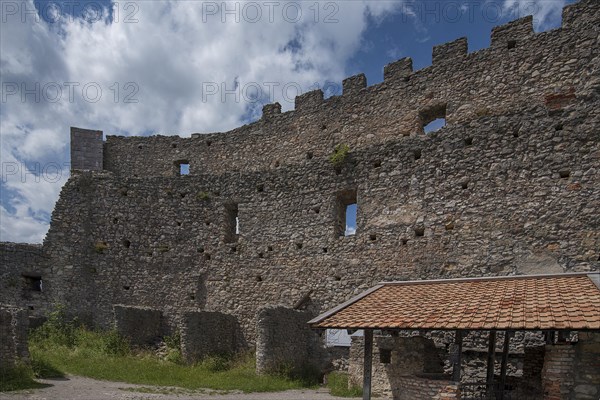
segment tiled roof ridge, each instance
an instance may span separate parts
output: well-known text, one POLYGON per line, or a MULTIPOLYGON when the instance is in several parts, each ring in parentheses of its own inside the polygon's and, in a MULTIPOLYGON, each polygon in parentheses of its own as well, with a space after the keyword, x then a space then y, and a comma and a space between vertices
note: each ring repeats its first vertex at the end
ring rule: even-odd
POLYGON ((453 278, 444 279, 422 280, 398 281, 384 281, 377 284, 385 286, 390 285, 405 285, 426 284, 449 283, 476 282, 488 281, 511 280, 539 279, 554 278, 577 277, 586 276, 593 280, 594 280, 590 275, 594 276, 597 275, 600 277, 600 271, 592 271, 588 272, 572 272, 568 273, 546 274, 518 275, 494 276, 471 277, 453 278))

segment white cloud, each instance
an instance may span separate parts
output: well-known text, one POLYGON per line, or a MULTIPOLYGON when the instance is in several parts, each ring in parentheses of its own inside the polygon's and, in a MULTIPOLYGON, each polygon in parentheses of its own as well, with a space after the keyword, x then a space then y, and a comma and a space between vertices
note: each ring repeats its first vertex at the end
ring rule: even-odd
POLYGON ((555 21, 559 20, 562 13, 562 10, 566 3, 566 0, 504 0, 503 7, 505 12, 508 12, 512 15, 519 18, 529 15, 533 15, 534 19, 534 26, 536 30, 544 30, 553 25, 555 21))
MULTIPOLYGON (((110 24, 107 10, 99 17, 87 9, 86 18, 74 18, 54 9, 46 11, 56 22, 47 23, 28 14, 23 23, 21 11, 14 15, 4 14, 1 26, 0 45, 2 49, 0 68, 3 98, 0 113, 0 138, 2 161, 1 240, 40 242, 47 229, 47 218, 68 175, 68 167, 55 182, 45 167, 66 164, 70 125, 101 130, 108 134, 177 133, 185 137, 194 132, 224 131, 239 126, 250 107, 245 100, 246 89, 256 83, 264 90, 262 100, 280 101, 285 111, 293 107, 293 89, 286 95, 281 88, 286 84, 298 84, 303 90, 326 81, 340 82, 346 75, 345 64, 361 46, 362 36, 370 20, 377 21, 398 10, 401 2, 376 2, 365 0, 348 2, 308 2, 278 3, 271 11, 261 2, 261 17, 255 22, 248 21, 256 17, 243 1, 227 3, 228 10, 238 8, 234 14, 206 7, 220 2, 157 1, 147 2, 117 2, 112 5, 119 20, 110 24), (232 89, 239 87, 238 102, 232 94, 222 98, 222 89, 232 89), (33 174, 24 173, 26 165, 38 171, 33 174), (207 95, 206 90, 217 87, 218 93, 207 95), (302 5, 301 14, 295 14, 293 7, 302 5), (268 85, 278 84, 269 97, 268 85), (22 88, 34 92, 25 95, 22 88), (235 23, 237 11, 240 21, 235 23)), ((34 9, 33 0, 14 3, 29 10, 34 9)))
POLYGON ((356 233, 356 227, 354 226, 350 226, 346 225, 345 234, 345 236, 349 236, 357 234, 356 233))

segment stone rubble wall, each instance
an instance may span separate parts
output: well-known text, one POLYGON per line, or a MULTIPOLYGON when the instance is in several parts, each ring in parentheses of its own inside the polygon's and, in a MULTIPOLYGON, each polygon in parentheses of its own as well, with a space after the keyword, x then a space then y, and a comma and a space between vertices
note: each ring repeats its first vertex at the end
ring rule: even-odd
POLYGON ((266 306, 259 311, 257 318, 256 351, 257 373, 282 372, 288 371, 300 372, 311 368, 321 370, 327 358, 327 354, 321 345, 321 339, 317 333, 308 327, 307 322, 315 316, 309 312, 295 310, 279 306, 266 306))
POLYGON ((114 305, 114 314, 115 328, 119 334, 128 339, 130 343, 136 346, 143 346, 155 344, 161 336, 162 331, 161 329, 162 315, 161 311, 145 307, 128 306, 120 305, 114 305))
POLYGON ((501 117, 486 117, 458 127, 449 126, 432 135, 401 139, 395 142, 354 151, 339 174, 325 158, 313 159, 301 167, 282 167, 273 171, 184 176, 175 178, 124 178, 107 172, 74 174, 65 186, 56 207, 45 247, 52 261, 49 285, 57 288, 52 299, 84 314, 92 310, 95 323, 102 327, 112 323, 112 304, 142 305, 163 311, 167 324, 174 327, 179 314, 186 311, 216 311, 236 316, 249 343, 254 343, 256 314, 264 304, 283 304, 290 307, 312 289, 308 310, 317 315, 381 281, 592 270, 598 270, 600 177, 597 171, 600 141, 594 126, 600 125, 600 107, 585 103, 549 116, 543 107, 501 117), (338 237, 338 194, 356 189, 358 202, 357 235, 338 237), (225 240, 228 206, 233 203, 238 205, 240 233, 233 243, 225 240))
POLYGON ((182 354, 185 361, 189 363, 197 362, 209 356, 218 356, 229 357, 242 350, 246 349, 246 345, 237 319, 231 315, 215 312, 186 312, 183 316, 182 322, 180 326, 181 344, 182 354))
POLYGON ((26 310, 0 304, 0 370, 9 369, 20 363, 28 362, 29 358, 29 354, 27 341, 28 333, 28 319, 26 310))
POLYGON ((42 246, 33 244, 0 242, 0 303, 17 307, 27 308, 32 316, 42 316, 46 313, 52 289, 50 280, 46 280, 49 272, 46 266, 47 259, 44 255, 42 246), (41 291, 33 290, 30 279, 34 277, 42 279, 41 291))

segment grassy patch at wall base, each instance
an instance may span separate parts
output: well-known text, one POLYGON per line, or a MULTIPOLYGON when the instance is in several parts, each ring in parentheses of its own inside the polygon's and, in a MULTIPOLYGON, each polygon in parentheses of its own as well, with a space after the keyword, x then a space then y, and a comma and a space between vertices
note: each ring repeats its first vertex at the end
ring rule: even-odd
POLYGON ((46 377, 50 374, 63 373, 84 376, 97 379, 155 386, 173 386, 190 389, 236 390, 246 392, 255 392, 278 391, 306 387, 302 381, 284 376, 258 376, 255 372, 255 359, 250 353, 232 360, 226 360, 211 358, 195 365, 183 365, 179 363, 180 357, 161 358, 152 351, 131 350, 128 343, 114 331, 98 332, 88 330, 74 322, 66 319, 62 309, 50 315, 47 323, 31 334, 29 344, 32 363, 38 370, 38 377, 46 377))
POLYGON ((357 386, 353 386, 349 387, 348 380, 348 375, 344 373, 338 372, 333 372, 328 375, 327 380, 327 385, 330 391, 333 396, 342 397, 362 397, 362 388, 357 386))
POLYGON ((18 365, 12 368, 0 369, 0 392, 19 390, 41 388, 48 386, 34 381, 34 373, 31 367, 24 365, 18 365))
POLYGON ((152 354, 142 353, 117 356, 102 354, 94 350, 83 347, 70 348, 62 346, 49 348, 32 344, 30 350, 33 358, 42 363, 51 365, 55 368, 65 373, 84 376, 97 379, 158 386, 174 386, 191 389, 207 388, 219 390, 240 390, 244 392, 258 392, 288 390, 302 387, 302 383, 282 377, 274 376, 257 376, 255 372, 255 366, 250 357, 233 364, 229 370, 212 372, 211 367, 202 363, 190 366, 177 364, 167 361, 162 361, 152 354))

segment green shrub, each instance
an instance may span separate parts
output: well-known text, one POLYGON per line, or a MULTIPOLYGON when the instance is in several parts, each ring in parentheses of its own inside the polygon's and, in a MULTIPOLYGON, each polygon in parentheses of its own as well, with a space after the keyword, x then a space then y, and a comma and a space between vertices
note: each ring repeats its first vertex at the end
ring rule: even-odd
POLYGON ((231 359, 228 357, 220 355, 211 355, 213 356, 208 356, 204 358, 200 364, 201 368, 205 369, 211 372, 217 372, 226 371, 230 369, 232 365, 231 359))
POLYGON ((33 380, 34 374, 32 368, 23 364, 19 364, 12 368, 6 368, 0 369, 0 392, 19 390, 44 387, 45 386, 33 380))
POLYGON ((31 368, 33 372, 34 377, 42 379, 51 378, 60 378, 64 377, 64 374, 49 363, 47 360, 33 357, 31 359, 31 368))
POLYGON ((349 146, 346 144, 339 144, 335 146, 334 151, 330 156, 329 159, 331 163, 334 167, 340 167, 346 160, 349 154, 350 150, 349 146))
POLYGON ((115 328, 106 332, 100 334, 102 341, 102 345, 101 349, 104 354, 109 355, 118 356, 122 356, 126 355, 130 353, 130 346, 128 340, 119 334, 115 328))
POLYGON ((31 340, 43 343, 49 343, 60 346, 73 347, 76 342, 76 332, 80 325, 77 319, 69 317, 66 313, 64 305, 55 305, 54 310, 48 314, 48 318, 44 324, 31 332, 31 340))
POLYGON ((180 332, 176 331, 173 336, 166 336, 162 339, 167 347, 167 353, 164 360, 177 364, 183 364, 183 357, 181 351, 181 339, 180 332))
POLYGON ((197 194, 197 196, 196 196, 199 201, 209 201, 210 199, 210 194, 207 192, 202 191, 197 194))

